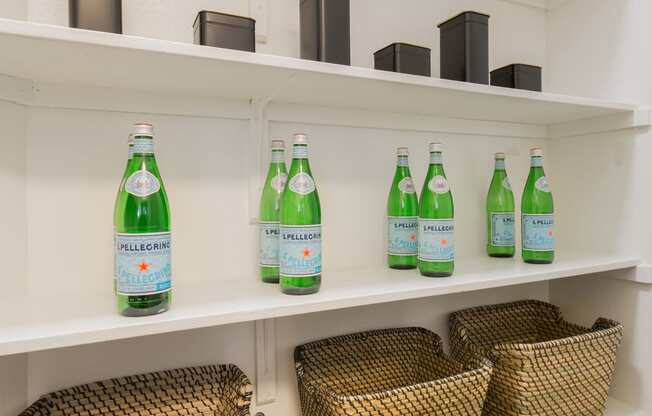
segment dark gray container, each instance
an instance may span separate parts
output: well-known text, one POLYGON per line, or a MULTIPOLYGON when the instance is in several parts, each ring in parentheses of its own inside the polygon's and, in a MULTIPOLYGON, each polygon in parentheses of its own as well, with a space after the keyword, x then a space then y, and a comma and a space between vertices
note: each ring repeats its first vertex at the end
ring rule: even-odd
POLYGON ((394 43, 374 53, 374 65, 375 69, 404 73, 416 75, 431 76, 431 49, 404 43, 394 43))
POLYGON ((207 11, 200 11, 197 16, 193 25, 194 31, 194 43, 201 45, 255 52, 255 20, 251 18, 217 12, 207 11))
POLYGON ((108 32, 122 34, 122 0, 69 0, 69 27, 76 28, 108 32))
POLYGON ((471 11, 466 11, 438 25, 440 32, 440 78, 484 84, 489 84, 488 47, 488 23, 489 15, 471 11))
POLYGON ((350 11, 349 0, 300 0, 300 58, 340 64, 350 65, 350 11))
POLYGON ((491 72, 491 85, 499 86, 503 87, 521 89, 535 91, 542 91, 542 81, 541 68, 542 67, 524 64, 512 64, 496 69, 491 72))

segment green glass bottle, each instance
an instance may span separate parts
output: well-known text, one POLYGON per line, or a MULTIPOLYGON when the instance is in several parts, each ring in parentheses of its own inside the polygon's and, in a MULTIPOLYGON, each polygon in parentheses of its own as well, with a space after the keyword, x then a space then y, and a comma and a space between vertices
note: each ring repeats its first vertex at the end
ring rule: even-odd
POLYGON ((308 160, 308 142, 306 134, 294 134, 293 157, 286 186, 281 199, 280 222, 279 258, 280 264, 280 285, 282 293, 297 295, 316 293, 320 289, 322 260, 321 253, 321 215, 319 198, 308 160))
POLYGON ((127 167, 127 177, 120 189, 120 203, 117 209, 115 246, 118 308, 120 314, 127 316, 144 316, 160 313, 169 309, 171 301, 171 237, 169 205, 167 197, 154 155, 152 125, 145 123, 139 123, 134 126, 133 156, 127 167))
POLYGON ((430 277, 446 277, 452 275, 454 268, 454 208, 452 194, 443 168, 442 157, 442 146, 438 143, 430 143, 430 162, 427 174, 420 198, 419 212, 418 247, 418 263, 421 274, 430 277))
POLYGON ((287 178, 287 172, 285 162, 285 145, 283 140, 272 140, 271 145, 271 153, 270 164, 261 196, 259 214, 259 264, 262 281, 269 283, 279 283, 279 278, 279 213, 281 198, 287 178))
POLYGON ((515 227, 514 206, 514 198, 511 186, 507 174, 505 164, 505 153, 495 153, 495 169, 487 197, 486 205, 487 211, 487 252, 490 257, 513 257, 515 252, 514 227, 515 227))
POLYGON ((399 269, 415 269, 417 264, 418 204, 415 187, 410 173, 408 157, 408 148, 400 146, 397 150, 397 166, 389 194, 387 207, 388 223, 388 251, 387 260, 390 268, 399 269))
POLYGON ((521 207, 522 215, 521 221, 522 243, 522 257, 525 262, 530 263, 545 264, 553 262, 555 242, 554 229, 554 211, 553 200, 548 181, 545 175, 543 167, 543 154, 541 149, 536 148, 531 150, 531 166, 523 194, 521 207))
MULTIPOLYGON (((120 198, 125 194, 119 191, 123 188, 124 183, 127 178, 128 167, 133 155, 133 136, 134 135, 130 134, 128 140, 128 157, 120 184, 118 190, 114 207, 114 237, 115 239, 115 234, 119 209, 118 207, 121 205, 121 200, 124 198, 120 198)), ((117 294, 116 267, 116 257, 114 251, 114 271, 113 288, 114 294, 117 294)))

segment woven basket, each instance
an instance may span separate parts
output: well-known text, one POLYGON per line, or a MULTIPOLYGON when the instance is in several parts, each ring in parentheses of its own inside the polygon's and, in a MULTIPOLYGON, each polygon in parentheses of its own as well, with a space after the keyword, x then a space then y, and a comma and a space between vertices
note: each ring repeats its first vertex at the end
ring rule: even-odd
POLYGON ((488 360, 482 359, 466 367, 444 356, 441 339, 436 334, 421 328, 400 328, 366 332, 331 338, 302 345, 295 349, 295 361, 303 416, 363 415, 367 416, 380 415, 430 416, 434 415, 459 416, 480 415, 491 375, 491 365, 488 360))
POLYGON ((169 415, 174 416, 189 415, 248 416, 253 387, 247 377, 235 365, 221 365, 188 368, 160 372, 115 379, 74 387, 45 395, 19 416, 76 416, 125 415, 146 416, 169 415))
POLYGON ((563 320, 559 310, 556 306, 538 301, 522 301, 513 303, 473 308, 453 313, 450 318, 450 338, 452 355, 459 360, 475 359, 477 355, 485 356, 493 362, 494 370, 483 414, 494 416, 553 416, 590 416, 603 414, 609 388, 614 370, 617 350, 622 338, 623 327, 617 322, 601 318, 590 329, 569 323, 563 320))

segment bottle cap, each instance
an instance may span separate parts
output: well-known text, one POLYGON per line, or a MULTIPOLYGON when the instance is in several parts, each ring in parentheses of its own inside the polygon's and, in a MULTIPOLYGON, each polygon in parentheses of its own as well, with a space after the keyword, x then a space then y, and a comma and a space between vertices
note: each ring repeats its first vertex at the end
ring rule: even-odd
POLYGON ((274 150, 284 150, 285 148, 285 144, 284 140, 280 139, 276 139, 271 141, 271 149, 274 150))
POLYGON ((543 156, 543 152, 542 149, 538 148, 534 148, 530 149, 530 156, 534 157, 535 156, 541 157, 543 156))
POLYGON ((136 136, 153 136, 153 128, 152 124, 144 122, 139 122, 141 123, 135 123, 133 127, 133 135, 136 136))
POLYGON ((406 147, 398 147, 397 150, 397 155, 400 156, 408 156, 409 154, 408 148, 406 147))
POLYGON ((505 153, 499 152, 497 153, 495 153, 495 159, 505 159, 505 153))
POLYGON ((308 139, 306 134, 300 133, 296 133, 298 134, 294 134, 294 144, 303 144, 307 145, 308 143, 308 139))
POLYGON ((442 144, 440 143, 430 143, 429 148, 430 153, 437 152, 442 152, 442 144))

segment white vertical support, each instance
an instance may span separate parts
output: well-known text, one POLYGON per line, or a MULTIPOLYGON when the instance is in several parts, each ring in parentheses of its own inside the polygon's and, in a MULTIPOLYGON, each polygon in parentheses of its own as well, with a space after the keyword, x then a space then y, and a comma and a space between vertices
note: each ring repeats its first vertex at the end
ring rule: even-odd
POLYGON ((256 337, 256 404, 261 405, 271 403, 275 401, 277 392, 276 364, 276 340, 275 323, 274 319, 267 319, 265 320, 258 320, 255 325, 256 337))
POLYGON ((249 221, 252 226, 258 223, 258 204, 264 178, 264 160, 263 156, 267 145, 268 123, 266 115, 266 109, 269 99, 263 99, 253 98, 251 103, 250 136, 246 148, 249 177, 248 189, 249 191, 249 221))

